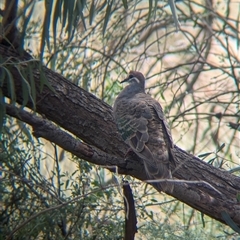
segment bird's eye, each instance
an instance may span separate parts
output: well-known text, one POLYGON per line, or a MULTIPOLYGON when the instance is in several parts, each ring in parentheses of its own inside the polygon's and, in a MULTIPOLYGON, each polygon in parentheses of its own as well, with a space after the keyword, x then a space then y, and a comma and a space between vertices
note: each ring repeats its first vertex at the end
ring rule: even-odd
POLYGON ((134 77, 131 73, 129 76, 129 79, 134 78, 134 77))

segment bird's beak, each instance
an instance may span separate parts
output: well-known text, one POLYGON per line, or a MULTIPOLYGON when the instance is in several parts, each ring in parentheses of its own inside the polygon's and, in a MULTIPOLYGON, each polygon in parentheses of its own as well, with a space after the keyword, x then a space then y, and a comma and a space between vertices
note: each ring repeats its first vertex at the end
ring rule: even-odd
POLYGON ((127 82, 129 79, 129 77, 125 79, 120 82, 121 83, 127 82))

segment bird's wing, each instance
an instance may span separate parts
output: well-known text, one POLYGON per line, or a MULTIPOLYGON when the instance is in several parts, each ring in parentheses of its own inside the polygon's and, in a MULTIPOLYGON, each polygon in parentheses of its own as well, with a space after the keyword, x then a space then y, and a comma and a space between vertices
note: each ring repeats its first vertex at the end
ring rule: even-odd
MULTIPOLYGON (((172 150, 174 146, 173 143, 171 134, 170 129, 166 120, 163 113, 161 105, 154 99, 148 94, 145 98, 145 102, 148 106, 152 114, 152 118, 149 122, 148 127, 149 136, 149 140, 146 144, 146 147, 149 149, 153 156, 154 161, 150 161, 146 160, 144 161, 146 171, 151 178, 156 179, 162 178, 165 179, 171 179, 172 175, 170 165, 170 160, 175 166, 174 156, 172 150)), ((165 191, 173 192, 174 185, 170 182, 159 182, 159 186, 165 191)))
MULTIPOLYGON (((165 178, 167 179, 172 178, 170 169, 169 168, 169 149, 172 144, 171 135, 160 105, 156 100, 145 94, 139 94, 132 99, 124 99, 120 101, 116 101, 114 107, 114 116, 119 130, 124 140, 139 157, 143 159, 146 172, 150 179, 165 178)), ((173 184, 160 183, 161 189, 172 191, 173 187, 173 184)))
POLYGON ((162 132, 163 131, 165 134, 165 139, 169 148, 173 148, 174 147, 172 138, 170 128, 166 120, 161 106, 158 101, 151 97, 150 95, 146 94, 138 94, 136 98, 139 103, 141 104, 140 107, 143 107, 144 104, 144 109, 148 110, 150 116, 152 116, 147 119, 150 120, 155 118, 156 121, 158 121, 158 119, 163 126, 162 132))
POLYGON ((172 138, 170 128, 164 116, 162 108, 160 104, 154 99, 152 100, 155 100, 150 102, 150 103, 152 107, 153 107, 157 114, 157 115, 162 122, 164 129, 162 129, 166 132, 166 136, 168 141, 168 145, 171 149, 172 148, 174 147, 172 138))
POLYGON ((158 101, 157 101, 149 96, 148 94, 148 98, 146 98, 148 105, 152 107, 156 113, 158 117, 161 122, 161 130, 163 137, 164 140, 168 149, 169 154, 169 158, 168 161, 170 161, 175 165, 174 155, 172 150, 174 147, 173 140, 171 134, 170 128, 166 120, 161 106, 158 101))
POLYGON ((147 124, 148 126, 148 121, 152 119, 152 114, 148 106, 142 99, 133 99, 128 101, 123 100, 116 103, 117 106, 114 106, 114 116, 117 123, 117 127, 125 142, 131 147, 134 152, 139 153, 141 152, 144 158, 152 158, 152 153, 145 148, 145 144, 149 138, 148 129, 147 124))

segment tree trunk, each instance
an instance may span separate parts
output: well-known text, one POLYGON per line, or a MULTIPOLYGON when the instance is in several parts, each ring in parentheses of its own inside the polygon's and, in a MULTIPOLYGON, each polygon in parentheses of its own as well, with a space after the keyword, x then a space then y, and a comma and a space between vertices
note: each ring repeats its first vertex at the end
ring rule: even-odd
MULTIPOLYGON (((21 56, 6 46, 0 45, 1 64, 11 72, 15 85, 16 101, 21 105, 26 97, 22 93, 22 78, 20 73, 26 72, 31 70, 36 87, 36 112, 73 134, 85 142, 83 143, 77 142, 84 148, 78 148, 79 154, 73 149, 72 152, 77 155, 90 162, 104 166, 112 171, 117 169, 118 173, 130 175, 141 180, 146 180, 147 176, 145 174, 142 161, 134 153, 125 160, 123 159, 128 148, 121 138, 118 133, 113 119, 111 107, 93 95, 75 85, 57 73, 40 65, 39 62, 34 60, 27 55, 21 56), (45 77, 50 87, 46 84, 42 85, 45 77)), ((173 174, 175 187, 172 196, 207 215, 219 221, 229 225, 236 231, 240 231, 240 205, 239 201, 240 187, 240 178, 233 175, 226 171, 214 167, 208 164, 179 148, 176 145, 174 151, 177 168, 173 169, 173 174)), ((55 142, 62 147, 71 152, 71 146, 67 147, 61 140, 47 137, 45 138, 55 142)), ((2 90, 5 96, 10 97, 10 93, 7 89, 7 77, 2 90)), ((9 108, 7 108, 7 113, 12 116, 19 117, 9 108)), ((26 105, 32 109, 34 105, 29 100, 26 105)), ((5 71, 1 66, 0 75, 5 71)), ((32 75, 28 72, 27 78, 32 75)), ((31 124, 31 120, 25 121, 31 124)))

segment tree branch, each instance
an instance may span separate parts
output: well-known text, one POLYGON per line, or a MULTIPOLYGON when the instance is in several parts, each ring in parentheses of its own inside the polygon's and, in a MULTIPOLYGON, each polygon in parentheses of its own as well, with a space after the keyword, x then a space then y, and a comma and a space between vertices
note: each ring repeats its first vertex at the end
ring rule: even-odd
POLYGON ((37 138, 43 138, 57 144, 59 146, 65 150, 72 153, 78 157, 86 160, 94 164, 105 166, 109 166, 110 169, 115 172, 111 166, 121 166, 125 167, 125 163, 123 159, 117 158, 113 155, 108 154, 93 146, 87 144, 75 138, 71 135, 58 127, 49 121, 21 109, 19 109, 12 105, 6 103, 6 113, 11 116, 20 120, 27 123, 32 126, 33 130, 33 135, 37 138))
MULTIPOLYGON (((126 161, 123 160, 127 147, 118 134, 113 120, 111 107, 91 94, 76 86, 60 75, 42 66, 39 71, 39 65, 34 61, 26 57, 21 57, 6 46, 0 45, 0 54, 4 60, 4 67, 10 71, 14 79, 16 98, 18 103, 23 104, 22 84, 23 80, 19 71, 25 71, 31 69, 36 87, 36 112, 43 115, 49 120, 54 122, 58 125, 81 139, 84 143, 78 140, 74 142, 72 135, 58 132, 62 139, 56 137, 57 134, 52 133, 58 129, 52 129, 54 125, 44 122, 45 120, 39 119, 34 116, 21 112, 21 117, 25 116, 27 121, 31 124, 29 119, 33 118, 34 131, 36 136, 43 136, 52 141, 56 141, 58 145, 63 147, 67 144, 69 151, 88 161, 107 167, 110 165, 118 167, 119 172, 130 175, 141 180, 146 180, 146 176, 144 172, 142 161, 134 155, 130 156, 126 161), (51 87, 46 84, 41 89, 42 83, 41 81, 43 73, 51 87), (47 134, 42 126, 49 128, 47 134)), ((175 146, 174 151, 177 168, 172 170, 175 181, 175 187, 172 196, 207 215, 231 226, 231 222, 237 226, 232 226, 235 230, 240 226, 240 206, 237 200, 237 195, 240 191, 240 178, 233 175, 228 172, 214 167, 204 162, 190 154, 175 146), (218 191, 211 191, 208 185, 203 183, 205 181, 218 191), (196 180, 196 184, 191 184, 196 180), (188 179, 191 183, 187 184, 188 179), (178 179, 187 181, 178 181, 178 179)), ((5 96, 10 97, 11 95, 8 90, 6 83, 2 89, 5 96)), ((7 106, 8 114, 18 116, 13 111, 10 106, 7 106)), ((33 108, 32 102, 28 101, 27 106, 33 108)), ((1 68, 0 73, 5 70, 1 68)))
POLYGON ((125 233, 124 240, 134 240, 135 236, 135 233, 137 233, 137 221, 135 205, 132 190, 128 182, 124 182, 123 187, 124 202, 125 212, 125 233))

